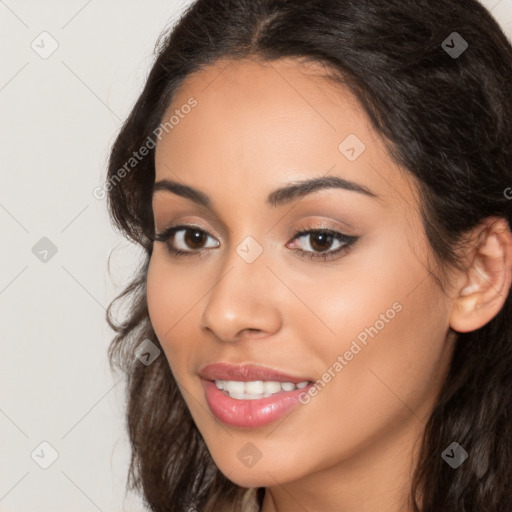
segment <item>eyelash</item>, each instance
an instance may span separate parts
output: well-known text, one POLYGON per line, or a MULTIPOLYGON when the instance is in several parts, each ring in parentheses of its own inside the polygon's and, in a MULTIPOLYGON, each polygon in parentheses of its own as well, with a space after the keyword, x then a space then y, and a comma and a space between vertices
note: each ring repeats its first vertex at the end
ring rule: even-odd
MULTIPOLYGON (((336 240, 344 244, 337 249, 329 252, 317 253, 300 249, 292 249, 305 257, 312 260, 331 261, 335 259, 338 254, 346 254, 353 246, 358 239, 357 236, 348 235, 338 232, 326 227, 310 225, 301 227, 290 241, 291 243, 305 235, 316 234, 322 234, 331 236, 336 240)), ((171 226, 162 232, 155 235, 153 241, 162 242, 168 242, 178 231, 198 231, 207 235, 211 236, 208 232, 197 226, 191 225, 178 225, 171 226)), ((169 252, 176 257, 195 257, 193 256, 205 257, 211 248, 186 251, 174 248, 167 243, 166 246, 169 252)))

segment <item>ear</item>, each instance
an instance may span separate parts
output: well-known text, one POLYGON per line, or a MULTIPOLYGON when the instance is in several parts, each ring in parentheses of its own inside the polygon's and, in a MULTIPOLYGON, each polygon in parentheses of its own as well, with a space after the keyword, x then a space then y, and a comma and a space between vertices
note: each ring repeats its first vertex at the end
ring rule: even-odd
POLYGON ((450 319, 450 327, 457 332, 468 332, 478 329, 486 324, 496 316, 503 306, 510 290, 512 275, 512 234, 505 218, 489 217, 472 230, 471 243, 466 247, 467 266, 465 272, 459 276, 457 290, 450 319))

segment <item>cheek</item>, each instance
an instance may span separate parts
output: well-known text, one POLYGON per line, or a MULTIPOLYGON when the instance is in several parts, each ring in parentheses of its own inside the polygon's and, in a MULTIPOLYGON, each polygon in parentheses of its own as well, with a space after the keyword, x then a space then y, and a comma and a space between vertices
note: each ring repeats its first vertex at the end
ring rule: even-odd
POLYGON ((383 424, 394 415, 410 414, 409 410, 431 401, 441 381, 449 359, 449 346, 446 340, 450 307, 448 300, 437 283, 418 260, 404 250, 391 252, 389 248, 378 252, 383 256, 376 262, 361 258, 351 266, 351 272, 343 273, 343 280, 330 279, 330 288, 323 287, 322 291, 310 288, 308 303, 315 304, 315 313, 329 329, 330 333, 320 323, 293 312, 297 330, 304 340, 316 340, 310 346, 310 360, 321 362, 314 367, 321 372, 318 397, 312 397, 311 406, 317 401, 317 413, 321 414, 320 404, 336 403, 338 407, 330 412, 337 418, 335 424, 348 429, 347 415, 352 418, 350 429, 351 433, 367 431, 369 425, 383 424), (358 418, 373 419, 354 428, 358 418), (325 335, 319 336, 319 326, 325 335))
POLYGON ((172 296, 166 292, 167 289, 166 282, 162 275, 161 266, 153 254, 149 264, 147 276, 146 291, 147 295, 148 311, 151 323, 160 341, 162 341, 159 335, 164 328, 165 311, 173 311, 168 309, 169 306, 168 302, 172 296))
POLYGON ((198 279, 197 275, 192 279, 174 266, 169 265, 165 255, 158 253, 155 248, 148 268, 146 293, 150 322, 168 360, 174 375, 181 382, 191 364, 191 360, 197 351, 194 343, 198 340, 197 323, 197 312, 198 302, 206 291, 204 280, 198 279))
POLYGON ((374 419, 358 426, 363 432, 369 425, 385 424, 393 415, 397 418, 410 415, 412 410, 420 409, 425 413, 434 398, 443 376, 449 357, 446 335, 448 330, 447 305, 438 286, 432 278, 427 278, 420 286, 422 271, 410 272, 392 273, 383 278, 390 283, 374 282, 372 295, 353 293, 352 314, 343 313, 344 322, 338 321, 337 330, 340 335, 334 347, 324 346, 324 353, 330 356, 331 366, 339 354, 343 359, 342 368, 329 392, 332 399, 338 401, 341 410, 353 412, 353 418, 374 419))
POLYGON ((187 312, 200 296, 199 284, 198 279, 190 280, 185 283, 181 277, 183 273, 170 266, 166 260, 163 248, 159 247, 154 249, 149 265, 147 275, 147 297, 149 316, 154 329, 161 342, 169 336, 165 336, 182 319, 186 320, 187 312))
POLYGON ((168 342, 174 338, 171 334, 183 326, 179 319, 184 317, 186 313, 184 309, 184 304, 190 304, 190 302, 184 299, 182 292, 184 288, 178 279, 174 279, 170 270, 165 264, 165 260, 160 256, 154 252, 149 265, 147 277, 147 298, 149 317, 154 330, 169 360, 175 359, 170 357, 179 346, 168 342))

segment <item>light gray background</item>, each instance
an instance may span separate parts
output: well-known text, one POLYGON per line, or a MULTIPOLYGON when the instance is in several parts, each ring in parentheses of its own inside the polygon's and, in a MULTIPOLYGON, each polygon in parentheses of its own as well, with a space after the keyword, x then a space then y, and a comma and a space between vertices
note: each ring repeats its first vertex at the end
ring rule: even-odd
MULTIPOLYGON (((142 252, 115 234, 107 216, 105 200, 94 199, 92 192, 105 178, 109 148, 142 88, 153 59, 153 49, 159 35, 191 1, 167 0, 138 1, 104 0, 41 1, 0 0, 0 41, 2 52, 0 71, 0 105, 1 111, 0 272, 0 512, 104 512, 145 510, 138 498, 124 491, 130 453, 124 428, 124 378, 110 374, 105 354, 113 334, 105 322, 105 308, 126 284, 142 252), (31 250, 45 236, 57 247, 57 254, 42 263, 31 250), (39 52, 50 50, 52 42, 41 32, 46 31, 59 43, 56 51, 45 60, 30 46, 34 40, 39 52), (59 456, 46 470, 37 465, 51 462, 51 449, 41 443, 48 442, 59 456), (106 261, 113 250, 110 273, 106 261)), ((512 0, 486 0, 482 3, 492 12, 512 40, 512 0)))

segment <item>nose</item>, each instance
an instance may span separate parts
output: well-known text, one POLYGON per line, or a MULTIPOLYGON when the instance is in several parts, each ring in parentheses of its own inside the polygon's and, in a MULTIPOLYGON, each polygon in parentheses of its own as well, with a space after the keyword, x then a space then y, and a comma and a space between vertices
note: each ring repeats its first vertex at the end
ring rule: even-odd
POLYGON ((218 275, 212 290, 208 296, 201 316, 200 325, 201 329, 213 333, 219 340, 227 342, 235 342, 247 335, 259 337, 276 333, 281 327, 281 314, 278 305, 278 291, 279 281, 267 267, 262 256, 252 263, 245 262, 235 253, 222 268, 222 273, 218 275))

